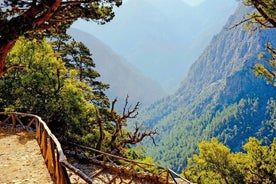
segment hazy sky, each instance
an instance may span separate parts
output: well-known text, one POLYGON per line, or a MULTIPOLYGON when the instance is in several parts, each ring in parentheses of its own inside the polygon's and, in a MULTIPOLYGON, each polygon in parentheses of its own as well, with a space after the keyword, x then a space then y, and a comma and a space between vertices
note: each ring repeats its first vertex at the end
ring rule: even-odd
MULTIPOLYGON (((184 2, 192 6, 195 6, 205 1, 206 0, 181 0, 184 2)), ((127 2, 129 0, 123 0, 123 2, 127 2)), ((1 3, 1 0, 0 1, 1 3)))
POLYGON ((181 0, 188 4, 194 6, 200 4, 200 3, 206 1, 204 0, 181 0))

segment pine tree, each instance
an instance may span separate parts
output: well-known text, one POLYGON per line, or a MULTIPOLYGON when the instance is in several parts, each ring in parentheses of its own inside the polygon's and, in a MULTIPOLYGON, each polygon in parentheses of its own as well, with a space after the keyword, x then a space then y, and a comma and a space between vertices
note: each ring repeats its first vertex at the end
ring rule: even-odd
POLYGON ((81 42, 77 42, 68 35, 65 34, 61 36, 52 37, 52 43, 53 47, 57 53, 59 53, 62 58, 66 63, 66 67, 76 70, 78 74, 76 79, 82 82, 84 82, 88 85, 93 88, 93 99, 90 100, 95 105, 99 107, 103 107, 104 108, 109 107, 109 101, 107 97, 104 92, 105 90, 109 88, 109 85, 104 83, 97 80, 95 80, 101 76, 95 69, 95 64, 92 58, 92 55, 89 49, 81 42))

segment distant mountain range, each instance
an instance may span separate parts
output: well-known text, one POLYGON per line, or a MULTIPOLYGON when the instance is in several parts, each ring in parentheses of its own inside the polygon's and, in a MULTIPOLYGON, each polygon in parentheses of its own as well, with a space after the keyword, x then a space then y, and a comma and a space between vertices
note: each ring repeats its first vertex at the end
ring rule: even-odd
POLYGON ((134 105, 134 104, 139 101, 143 107, 144 106, 148 105, 161 98, 165 96, 166 94, 160 85, 156 82, 155 82, 141 74, 135 67, 125 61, 125 59, 117 54, 110 48, 92 35, 82 31, 78 29, 72 28, 68 32, 76 41, 83 42, 90 50, 93 55, 91 55, 96 65, 96 69, 101 75, 100 80, 106 83, 110 84, 110 89, 106 92, 111 101, 117 97, 118 97, 117 109, 118 111, 122 110, 125 100, 128 94, 129 96, 129 102, 134 105))
POLYGON ((156 128, 160 131, 155 140, 158 146, 152 146, 151 141, 145 142, 145 146, 148 152, 155 160, 163 165, 170 167, 179 172, 183 169, 187 162, 187 158, 196 152, 198 143, 203 140, 210 140, 211 137, 216 137, 222 142, 227 145, 234 151, 238 151, 242 150, 242 146, 250 136, 258 137, 263 143, 270 143, 272 138, 276 136, 276 88, 271 85, 266 84, 265 79, 255 77, 252 68, 255 63, 262 63, 263 61, 256 59, 259 53, 266 50, 265 46, 268 41, 276 46, 276 29, 264 30, 257 30, 253 32, 245 32, 242 25, 229 30, 228 28, 243 20, 247 13, 251 10, 240 3, 236 12, 229 19, 227 23, 220 33, 215 36, 207 47, 190 69, 188 74, 175 94, 162 99, 146 108, 140 115, 137 121, 144 122, 152 128, 156 128))
POLYGON ((91 34, 113 49, 116 53, 124 57, 126 61, 130 63, 140 70, 142 74, 157 82, 168 92, 172 92, 178 89, 180 83, 186 75, 189 68, 203 50, 208 44, 214 34, 218 33, 228 18, 233 12, 236 6, 237 2, 233 0, 207 0, 199 6, 193 7, 189 6, 181 0, 129 0, 124 2, 123 5, 116 10, 114 20, 102 26, 83 21, 78 21, 72 26, 91 34))

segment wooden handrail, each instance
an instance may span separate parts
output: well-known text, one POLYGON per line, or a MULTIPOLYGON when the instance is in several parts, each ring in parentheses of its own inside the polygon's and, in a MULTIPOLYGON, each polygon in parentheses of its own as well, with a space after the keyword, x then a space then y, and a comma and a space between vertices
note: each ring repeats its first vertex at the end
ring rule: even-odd
MULTIPOLYGON (((77 175, 89 184, 92 184, 92 179, 80 170, 72 165, 67 161, 63 151, 60 143, 56 137, 52 133, 45 122, 38 116, 31 114, 26 113, 10 112, 0 112, 0 116, 8 116, 4 120, 0 121, 0 126, 3 126, 5 124, 10 124, 14 128, 18 125, 25 130, 29 130, 33 126, 35 125, 36 137, 39 147, 40 145, 41 152, 48 170, 53 180, 57 184, 70 184, 70 180, 66 171, 69 170, 77 175), (30 117, 29 121, 26 126, 24 124, 19 117, 30 117)), ((115 159, 128 163, 130 169, 130 174, 137 174, 135 175, 142 174, 138 172, 133 168, 137 167, 151 175, 151 178, 155 179, 156 182, 165 184, 178 183, 175 178, 176 177, 183 182, 190 184, 193 184, 186 179, 180 176, 172 170, 153 164, 142 162, 132 160, 114 155, 97 150, 96 149, 80 145, 73 143, 67 143, 75 146, 79 148, 85 149, 96 153, 98 156, 99 154, 105 158, 103 162, 97 162, 95 158, 95 164, 99 164, 106 168, 112 169, 116 169, 118 167, 111 161, 115 159), (145 168, 154 167, 159 171, 156 173, 154 173, 145 168)), ((99 174, 100 173, 96 173, 95 176, 99 174)))
POLYGON ((63 151, 61 145, 56 137, 52 133, 45 122, 38 116, 31 114, 26 113, 10 112, 0 112, 0 115, 6 115, 7 117, 2 121, 0 121, 0 126, 7 124, 11 121, 12 127, 15 128, 17 123, 24 129, 27 130, 35 123, 36 137, 37 141, 39 146, 40 146, 41 152, 48 170, 53 180, 57 184, 69 184, 71 183, 67 173, 67 169, 75 173, 76 174, 89 184, 93 181, 81 171, 73 166, 67 162, 63 151), (26 127, 18 117, 18 116, 23 117, 27 117, 31 118, 26 127))

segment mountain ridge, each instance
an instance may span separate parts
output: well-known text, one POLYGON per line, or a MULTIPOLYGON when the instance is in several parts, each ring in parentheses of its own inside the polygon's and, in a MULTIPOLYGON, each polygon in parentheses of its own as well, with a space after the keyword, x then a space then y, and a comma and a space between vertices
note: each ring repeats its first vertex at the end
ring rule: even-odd
POLYGON ((106 92, 110 100, 112 100, 118 97, 118 101, 117 106, 119 111, 124 108, 125 99, 129 94, 129 103, 134 104, 139 101, 143 107, 155 101, 166 95, 166 94, 160 85, 148 78, 144 76, 133 66, 125 61, 123 57, 122 57, 117 54, 110 48, 95 37, 87 33, 75 28, 71 28, 68 32, 76 41, 81 41, 89 48, 92 53, 92 57, 96 65, 96 69, 101 75, 100 80, 106 83, 110 84, 110 88, 106 92))
POLYGON ((275 130, 276 126, 272 123, 275 116, 273 105, 275 103, 276 89, 271 85, 267 85, 264 79, 255 77, 252 68, 256 62, 264 62, 257 59, 258 54, 265 49, 265 45, 268 40, 273 44, 276 44, 275 30, 257 30, 255 33, 245 32, 242 25, 234 29, 225 29, 234 25, 243 18, 250 9, 247 8, 240 4, 234 15, 230 17, 228 22, 223 30, 213 38, 211 42, 198 59, 191 67, 189 73, 182 83, 181 86, 175 94, 162 99, 145 109, 140 115, 139 120, 145 123, 152 128, 158 128, 159 134, 156 138, 157 147, 152 147, 149 142, 144 142, 148 152, 155 160, 166 166, 171 167, 180 173, 187 163, 187 157, 191 156, 197 149, 197 144, 203 140, 210 140, 211 137, 215 137, 235 151, 240 151, 243 143, 251 136, 261 138, 263 142, 269 143, 276 134, 275 130), (272 113, 272 117, 267 115, 272 113))
MULTIPOLYGON (((180 0, 168 1, 162 0, 158 0, 159 3, 143 0, 144 1, 133 0, 128 1, 116 10, 115 17, 111 22, 103 26, 94 26, 85 22, 76 22, 73 26, 90 32, 99 39, 108 45, 119 54, 123 56, 127 61, 135 66, 146 76, 160 83, 164 89, 171 93, 175 91, 179 86, 180 82, 184 77, 190 66, 210 40, 213 32, 217 32, 224 23, 231 11, 232 13, 237 2, 216 0, 217 6, 206 9, 206 4, 202 9, 200 5, 192 8, 180 0), (214 12, 220 12, 221 16, 214 18, 214 12)), ((208 1, 202 4, 208 3, 208 1)))

